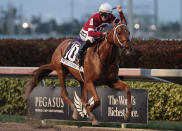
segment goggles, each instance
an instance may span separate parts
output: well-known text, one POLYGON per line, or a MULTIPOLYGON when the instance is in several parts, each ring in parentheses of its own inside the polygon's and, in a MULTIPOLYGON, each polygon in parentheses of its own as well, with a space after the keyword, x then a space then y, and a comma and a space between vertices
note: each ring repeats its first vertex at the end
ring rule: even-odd
POLYGON ((111 13, 100 12, 101 16, 103 16, 107 19, 110 17, 111 13))

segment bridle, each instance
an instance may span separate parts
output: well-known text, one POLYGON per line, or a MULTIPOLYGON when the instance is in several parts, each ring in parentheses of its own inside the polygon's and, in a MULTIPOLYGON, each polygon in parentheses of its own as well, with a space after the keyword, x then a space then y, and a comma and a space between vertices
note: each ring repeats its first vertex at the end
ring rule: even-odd
POLYGON ((114 29, 113 40, 115 43, 115 37, 116 37, 118 42, 120 45, 121 46, 122 46, 124 42, 128 42, 128 40, 126 40, 120 41, 118 37, 118 35, 116 31, 118 27, 125 26, 126 28, 126 25, 124 24, 121 24, 117 25, 114 29))
MULTIPOLYGON (((114 26, 114 31, 113 35, 112 39, 113 37, 113 42, 116 43, 116 40, 117 40, 121 47, 122 47, 124 42, 128 42, 130 40, 122 40, 124 41, 119 40, 119 38, 117 32, 116 33, 117 28, 122 27, 120 26, 125 26, 126 28, 126 25, 124 24, 118 24, 115 28, 114 26), (116 39, 115 39, 115 38, 116 38, 116 39)), ((112 32, 110 32, 106 34, 105 39, 107 42, 108 40, 107 41, 108 35, 112 32)))

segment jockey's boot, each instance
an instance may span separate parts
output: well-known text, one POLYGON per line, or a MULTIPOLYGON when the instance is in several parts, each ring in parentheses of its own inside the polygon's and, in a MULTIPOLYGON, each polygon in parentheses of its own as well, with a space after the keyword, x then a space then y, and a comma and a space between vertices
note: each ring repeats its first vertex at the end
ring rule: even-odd
POLYGON ((77 54, 76 53, 76 57, 80 60, 84 60, 83 59, 86 49, 87 51, 87 47, 88 49, 92 44, 88 39, 86 42, 81 45, 77 54))

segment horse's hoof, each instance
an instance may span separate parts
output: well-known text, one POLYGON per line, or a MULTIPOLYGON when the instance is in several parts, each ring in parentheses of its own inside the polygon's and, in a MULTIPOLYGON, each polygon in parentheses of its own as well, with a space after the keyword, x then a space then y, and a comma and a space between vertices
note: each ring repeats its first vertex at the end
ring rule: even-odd
POLYGON ((99 123, 97 120, 93 120, 92 122, 92 126, 96 126, 100 124, 99 123))
POLYGON ((74 114, 73 113, 72 118, 75 120, 79 119, 78 118, 78 116, 74 114))
POLYGON ((94 115, 90 112, 89 114, 89 118, 92 122, 92 125, 95 126, 99 125, 99 123, 96 119, 94 115))
POLYGON ((127 122, 128 117, 126 114, 124 117, 125 122, 126 120, 127 122))
POLYGON ((71 108, 73 112, 72 117, 75 121, 76 120, 78 119, 78 113, 76 108, 75 108, 74 104, 71 104, 71 108))
POLYGON ((128 114, 127 113, 124 117, 125 122, 129 122, 131 116, 128 114))
POLYGON ((78 115, 77 111, 73 111, 72 117, 75 121, 76 120, 78 119, 78 115))

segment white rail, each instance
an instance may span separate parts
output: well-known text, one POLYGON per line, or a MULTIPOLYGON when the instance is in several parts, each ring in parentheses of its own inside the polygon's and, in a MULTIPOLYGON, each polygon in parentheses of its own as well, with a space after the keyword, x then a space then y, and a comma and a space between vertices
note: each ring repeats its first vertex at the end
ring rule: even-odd
MULTIPOLYGON (((125 80, 150 81, 157 81, 168 82, 172 82, 180 84, 182 84, 182 69, 149 69, 131 68, 120 68, 119 71, 118 76, 125 80)), ((38 68, 39 67, 0 67, 0 77, 11 76, 19 77, 24 76, 30 76, 32 75, 34 70, 38 68)), ((55 77, 57 77, 57 74, 54 70, 50 75, 50 76, 55 77)))

